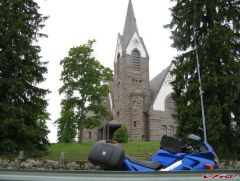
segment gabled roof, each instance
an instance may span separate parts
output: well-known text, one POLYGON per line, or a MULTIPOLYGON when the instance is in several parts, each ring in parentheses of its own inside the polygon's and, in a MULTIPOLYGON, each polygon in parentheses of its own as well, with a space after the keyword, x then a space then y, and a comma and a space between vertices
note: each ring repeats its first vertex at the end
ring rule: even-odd
POLYGON ((157 96, 165 80, 168 73, 169 72, 172 65, 172 62, 169 66, 156 76, 150 81, 150 90, 151 104, 153 104, 154 103, 157 96))
POLYGON ((122 39, 123 37, 123 43, 124 47, 126 47, 131 39, 135 32, 139 35, 137 26, 136 21, 136 19, 134 13, 132 4, 131 0, 129 0, 128 8, 126 18, 124 27, 123 32, 122 39))

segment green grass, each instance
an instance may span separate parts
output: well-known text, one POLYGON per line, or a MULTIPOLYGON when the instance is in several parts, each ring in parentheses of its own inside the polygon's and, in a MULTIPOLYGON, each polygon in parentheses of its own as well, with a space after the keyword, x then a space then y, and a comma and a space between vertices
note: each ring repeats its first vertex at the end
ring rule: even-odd
POLYGON ((160 144, 159 142, 127 142, 129 143, 121 144, 124 149, 127 155, 128 153, 129 155, 129 156, 146 155, 152 154, 156 152, 159 148, 160 144))
MULTIPOLYGON (((86 142, 81 144, 75 143, 59 143, 51 145, 48 150, 49 154, 43 157, 42 159, 45 159, 58 160, 62 151, 63 152, 67 161, 85 161, 87 160, 87 156, 92 147, 95 143, 96 142, 86 142)), ((159 142, 127 142, 129 143, 124 143, 120 145, 124 148, 126 154, 130 156, 139 158, 144 159, 148 159, 150 155, 156 152, 159 148, 159 142)))

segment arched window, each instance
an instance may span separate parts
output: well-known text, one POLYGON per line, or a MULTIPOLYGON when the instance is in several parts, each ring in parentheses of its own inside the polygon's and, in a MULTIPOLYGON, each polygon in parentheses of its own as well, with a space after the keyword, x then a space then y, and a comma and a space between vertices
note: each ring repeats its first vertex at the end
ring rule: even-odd
POLYGON ((171 124, 168 128, 168 136, 174 136, 174 128, 171 124))
POLYGON ((166 112, 168 112, 172 114, 175 113, 176 107, 174 100, 172 98, 171 94, 167 96, 165 100, 165 108, 166 112))
POLYGON ((140 52, 136 49, 135 48, 132 52, 132 56, 133 70, 138 71, 139 71, 140 67, 140 61, 139 63, 140 59, 140 52))
POLYGON ((161 133, 160 131, 161 137, 165 135, 167 135, 167 126, 166 125, 162 125, 161 128, 161 133))
POLYGON ((117 58, 117 74, 119 74, 120 65, 119 61, 120 57, 120 53, 118 53, 117 58))

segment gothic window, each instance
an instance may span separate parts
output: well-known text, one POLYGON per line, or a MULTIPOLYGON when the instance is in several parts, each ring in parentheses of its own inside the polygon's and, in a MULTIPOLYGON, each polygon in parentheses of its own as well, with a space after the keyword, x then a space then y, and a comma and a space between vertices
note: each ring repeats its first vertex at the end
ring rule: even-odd
POLYGON ((174 136, 174 127, 173 126, 169 126, 168 129, 168 136, 174 136))
POLYGON ((167 126, 166 125, 162 125, 161 128, 161 133, 160 131, 161 137, 165 135, 167 135, 167 126))
POLYGON ((91 131, 89 131, 89 138, 91 141, 92 136, 91 138, 91 131))
POLYGON ((120 114, 118 110, 117 115, 117 117, 119 117, 119 113, 120 114))
POLYGON ((140 67, 140 61, 139 63, 140 59, 140 52, 136 49, 135 48, 132 52, 132 58, 133 68, 135 71, 139 71, 140 67))
POLYGON ((176 107, 174 100, 173 100, 171 95, 168 95, 165 100, 165 108, 166 112, 168 112, 172 114, 175 113, 176 107))
POLYGON ((120 54, 118 52, 117 59, 117 74, 119 74, 119 70, 120 62, 119 64, 120 54))

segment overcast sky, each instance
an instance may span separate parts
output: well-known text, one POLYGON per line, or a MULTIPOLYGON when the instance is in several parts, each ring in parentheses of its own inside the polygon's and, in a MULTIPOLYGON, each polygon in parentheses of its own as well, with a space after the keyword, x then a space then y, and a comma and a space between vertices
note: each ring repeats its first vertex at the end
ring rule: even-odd
MULTIPOLYGON (((113 65, 116 47, 118 33, 122 34, 127 10, 128 0, 36 0, 40 7, 40 13, 50 17, 45 23, 45 27, 42 31, 47 34, 49 38, 40 39, 39 43, 41 47, 41 54, 43 61, 48 61, 48 73, 46 76, 46 82, 42 85, 52 91, 47 97, 49 102, 48 111, 51 115, 51 121, 48 122, 48 126, 51 132, 49 135, 50 142, 56 142, 57 138, 57 127, 53 125, 54 120, 59 119, 61 98, 57 92, 61 85, 60 78, 61 70, 60 61, 67 55, 70 48, 87 42, 88 40, 95 39, 96 41, 94 48, 94 55, 103 65, 113 69, 113 65)), ((171 20, 169 7, 171 6, 170 0, 132 0, 135 15, 140 36, 143 38, 150 57, 150 80, 169 65, 174 56, 176 56, 176 50, 171 48, 170 31, 162 26, 168 24, 171 20)))

